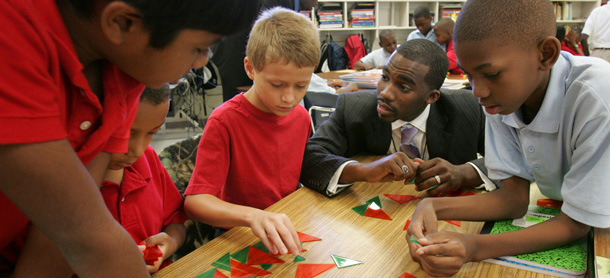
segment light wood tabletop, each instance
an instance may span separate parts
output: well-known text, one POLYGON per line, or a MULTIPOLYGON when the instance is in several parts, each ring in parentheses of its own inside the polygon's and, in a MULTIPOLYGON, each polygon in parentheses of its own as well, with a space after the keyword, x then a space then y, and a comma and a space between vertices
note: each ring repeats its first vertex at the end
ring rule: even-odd
MULTIPOLYGON (((323 240, 303 243, 303 248, 308 251, 299 254, 307 260, 297 263, 293 262, 294 255, 277 256, 286 263, 275 264, 268 269, 272 274, 264 277, 295 277, 298 263, 319 264, 333 264, 332 254, 364 262, 363 264, 340 269, 335 267, 316 277, 384 277, 395 278, 407 272, 421 278, 428 276, 419 265, 411 260, 403 229, 420 200, 416 200, 405 204, 400 204, 388 198, 383 194, 396 194, 422 196, 422 192, 416 192, 413 185, 405 185, 401 182, 373 183, 359 182, 335 198, 328 198, 308 188, 301 188, 267 209, 269 211, 280 212, 288 215, 297 231, 317 237, 323 240), (393 220, 386 220, 361 216, 351 208, 362 205, 375 196, 380 196, 382 208, 393 220)), ((251 232, 249 228, 238 227, 213 240, 154 275, 155 278, 172 277, 194 277, 213 268, 212 263, 228 252, 233 253, 260 241, 251 232)), ((517 277, 539 278, 551 276, 483 262, 465 264, 455 277, 517 277)), ((478 233, 484 223, 462 221, 460 228, 445 221, 439 221, 439 230, 454 231, 464 233, 478 233)), ((218 269, 230 277, 230 272, 218 269)), ((604 245, 603 250, 608 243, 607 237, 604 245)), ((603 232, 608 233, 607 228, 603 232)))

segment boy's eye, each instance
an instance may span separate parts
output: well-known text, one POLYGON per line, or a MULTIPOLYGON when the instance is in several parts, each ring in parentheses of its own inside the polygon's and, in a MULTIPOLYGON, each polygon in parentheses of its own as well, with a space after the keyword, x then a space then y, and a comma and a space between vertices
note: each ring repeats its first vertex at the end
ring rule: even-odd
POLYGON ((498 76, 500 72, 494 72, 496 73, 484 74, 485 78, 489 79, 493 79, 497 77, 498 77, 498 76))
POLYGON ((273 87, 278 88, 282 86, 282 84, 270 83, 273 87))
POLYGON ((297 85, 296 87, 300 89, 305 89, 306 87, 306 85, 297 85))
POLYGON ((207 56, 209 51, 210 50, 206 48, 206 49, 197 48, 197 52, 201 55, 203 56, 207 56))
POLYGON ((384 81, 388 81, 389 79, 387 75, 386 74, 382 74, 381 79, 384 81))

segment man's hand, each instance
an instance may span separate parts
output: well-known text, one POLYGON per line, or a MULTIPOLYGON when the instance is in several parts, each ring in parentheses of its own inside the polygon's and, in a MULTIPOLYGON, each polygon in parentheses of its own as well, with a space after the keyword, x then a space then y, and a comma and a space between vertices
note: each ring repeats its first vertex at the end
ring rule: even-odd
POLYGON ((269 249, 272 254, 286 254, 289 252, 297 256, 301 250, 298 235, 289 218, 286 214, 282 214, 260 210, 254 214, 250 222, 250 226, 254 235, 260 238, 264 245, 269 249))
POLYGON ((433 276, 438 276, 447 277, 455 275, 461 269, 462 265, 473 260, 473 255, 478 245, 476 235, 468 234, 464 234, 442 231, 437 233, 431 234, 418 240, 420 245, 410 242, 409 245, 413 260, 419 262, 424 270, 429 274, 433 276))
POLYGON ((358 181, 377 182, 384 182, 398 180, 404 180, 405 184, 409 183, 415 176, 415 171, 418 167, 419 163, 413 161, 402 152, 397 152, 370 163, 349 163, 344 169, 339 180, 340 183, 350 183, 358 181))
POLYGON ((428 191, 429 196, 435 196, 444 192, 453 192, 460 191, 462 187, 474 187, 483 183, 478 173, 473 166, 468 164, 454 165, 447 161, 441 158, 435 158, 425 161, 418 159, 414 161, 420 163, 415 178, 415 182, 418 191, 426 190, 436 186, 436 187, 428 191))

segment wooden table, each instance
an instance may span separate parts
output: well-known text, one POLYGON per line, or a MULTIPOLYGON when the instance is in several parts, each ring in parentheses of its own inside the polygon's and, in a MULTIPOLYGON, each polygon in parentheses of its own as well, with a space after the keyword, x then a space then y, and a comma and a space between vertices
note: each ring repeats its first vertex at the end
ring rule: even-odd
MULTIPOLYGON (((405 185, 401 182, 375 183, 359 182, 336 197, 330 199, 307 188, 301 188, 267 209, 268 211, 281 212, 288 215, 297 231, 321 238, 323 241, 307 242, 303 246, 307 251, 300 254, 307 260, 299 263, 322 264, 332 264, 331 254, 337 255, 365 262, 364 264, 341 269, 332 268, 317 277, 383 277, 396 278, 406 271, 420 278, 429 277, 418 264, 411 260, 405 238, 406 233, 403 229, 407 219, 410 219, 419 200, 400 205, 382 194, 405 194, 419 196, 423 193, 416 192, 413 185, 405 185), (364 204, 376 195, 380 197, 383 210, 393 219, 392 221, 360 216, 350 208, 364 204)), ((251 232, 249 228, 238 227, 233 229, 198 249, 157 273, 153 277, 193 277, 213 268, 210 264, 228 252, 233 253, 247 246, 255 244, 259 241, 251 232)), ((467 263, 455 277, 517 277, 540 278, 550 276, 489 263, 467 263)), ((298 262, 293 264, 294 255, 282 255, 283 264, 274 264, 269 270, 272 274, 264 277, 295 277, 298 262)), ((439 221, 439 229, 464 233, 479 233, 483 223, 462 221, 460 228, 444 221, 439 221)), ((608 229, 604 229, 605 243, 596 245, 605 253, 608 245, 608 229)), ((228 271, 220 270, 228 275, 228 271)))

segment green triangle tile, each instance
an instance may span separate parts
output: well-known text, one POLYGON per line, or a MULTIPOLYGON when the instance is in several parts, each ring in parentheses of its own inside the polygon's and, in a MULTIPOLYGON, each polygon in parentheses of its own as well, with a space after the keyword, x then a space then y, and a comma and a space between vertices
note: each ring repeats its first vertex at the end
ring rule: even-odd
POLYGON ((293 261, 294 262, 298 262, 306 260, 304 257, 297 255, 293 261))
POLYGON ((412 234, 410 238, 410 242, 411 241, 417 244, 421 244, 420 243, 418 240, 420 239, 418 238, 414 235, 412 234))
POLYGON ((213 278, 213 277, 215 273, 217 268, 213 268, 193 278, 213 278))
POLYGON ((343 268, 361 264, 363 264, 363 262, 347 258, 332 254, 331 256, 338 268, 343 268))
POLYGON ((262 264, 260 265, 264 270, 268 270, 272 265, 273 264, 262 264))
POLYGON ((246 264, 249 252, 249 246, 246 247, 230 255, 230 257, 242 263, 246 264))
POLYGON ((263 241, 260 241, 255 244, 253 245, 252 246, 266 253, 269 253, 269 251, 266 247, 262 242, 263 241))
POLYGON ((359 215, 363 216, 367 209, 368 208, 368 204, 363 204, 365 205, 358 206, 351 209, 353 210, 359 214, 359 215))
POLYGON ((224 255, 216 261, 212 263, 212 266, 215 266, 228 271, 231 271, 230 262, 230 253, 227 253, 224 255))
POLYGON ((415 179, 411 180, 412 181, 408 183, 410 184, 414 184, 414 180, 415 179))
POLYGON ((380 207, 378 208, 382 208, 381 202, 379 196, 377 196, 367 201, 366 204, 369 205, 374 202, 380 207))

